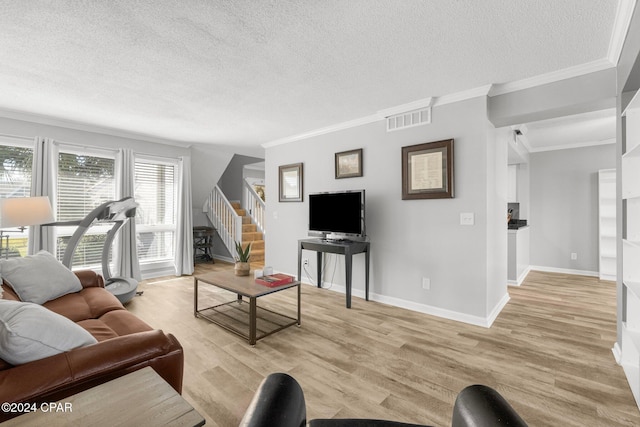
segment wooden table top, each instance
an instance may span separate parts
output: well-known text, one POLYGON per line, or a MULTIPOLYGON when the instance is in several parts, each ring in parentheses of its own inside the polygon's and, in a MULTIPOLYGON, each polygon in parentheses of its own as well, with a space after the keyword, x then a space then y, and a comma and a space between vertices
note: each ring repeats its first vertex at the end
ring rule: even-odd
POLYGON ((37 410, 6 421, 2 426, 33 426, 40 425, 53 426, 86 425, 102 427, 123 426, 202 426, 205 422, 204 418, 150 367, 147 367, 61 400, 56 403, 36 404, 37 410))
POLYGON ((297 286, 301 283, 294 280, 293 282, 275 287, 270 287, 256 283, 253 275, 245 276, 236 276, 233 271, 225 270, 227 271, 216 271, 194 276, 194 280, 210 284, 223 289, 248 297, 257 297, 297 286))

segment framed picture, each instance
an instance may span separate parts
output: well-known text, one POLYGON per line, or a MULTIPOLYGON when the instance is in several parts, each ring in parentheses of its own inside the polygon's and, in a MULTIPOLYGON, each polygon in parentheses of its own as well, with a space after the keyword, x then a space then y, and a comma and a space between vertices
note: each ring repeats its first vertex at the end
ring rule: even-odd
POLYGON ((363 149, 356 149, 354 150, 340 152, 335 154, 335 178, 337 179, 341 178, 360 177, 363 175, 362 168, 362 157, 363 149))
POLYGON ((279 166, 279 202, 303 202, 303 164, 300 163, 279 166))
POLYGON ((402 148, 402 200, 421 199, 454 198, 454 166, 453 139, 408 146, 402 148))

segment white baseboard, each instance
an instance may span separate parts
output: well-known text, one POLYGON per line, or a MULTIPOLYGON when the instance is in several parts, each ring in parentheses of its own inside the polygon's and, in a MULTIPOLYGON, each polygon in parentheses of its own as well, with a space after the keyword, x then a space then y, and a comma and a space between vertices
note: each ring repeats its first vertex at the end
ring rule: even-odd
POLYGON ((507 284, 511 286, 520 286, 527 276, 531 270, 531 266, 528 266, 520 275, 517 279, 518 280, 509 280, 508 279, 507 284))
POLYGON ((152 279, 154 278, 168 276, 175 276, 176 270, 172 267, 164 267, 160 268, 148 269, 142 272, 141 271, 141 276, 142 280, 152 279))
POLYGON ((490 327, 489 319, 478 316, 471 315, 428 305, 405 300, 397 298, 370 293, 370 300, 410 310, 447 319, 484 327, 490 327))
POLYGON ((616 362, 619 366, 621 363, 621 350, 620 346, 618 342, 617 341, 612 349, 612 351, 616 362))
POLYGON ((498 302, 492 311, 489 315, 487 319, 487 328, 490 328, 495 320, 506 305, 509 301, 510 297, 507 291, 502 299, 498 302))
POLYGON ((213 258, 214 260, 218 260, 231 263, 233 264, 235 263, 235 259, 228 257, 216 255, 214 255, 213 258))
MULTIPOLYGON (((369 292, 369 300, 378 302, 434 316, 488 328, 490 327, 504 307, 508 302, 510 298, 507 292, 503 297, 496 305, 487 317, 476 316, 424 304, 414 302, 398 298, 378 294, 369 292)), ((347 293, 345 286, 328 283, 323 283, 323 288, 329 290, 343 294, 347 293)), ((357 297, 365 300, 365 291, 362 289, 352 289, 352 297, 357 297)), ((316 286, 309 283, 302 283, 312 286, 316 286)))
POLYGON ((530 266, 531 271, 532 270, 545 272, 562 273, 562 274, 579 275, 597 277, 599 276, 599 273, 595 271, 579 270, 559 268, 542 266, 530 266))

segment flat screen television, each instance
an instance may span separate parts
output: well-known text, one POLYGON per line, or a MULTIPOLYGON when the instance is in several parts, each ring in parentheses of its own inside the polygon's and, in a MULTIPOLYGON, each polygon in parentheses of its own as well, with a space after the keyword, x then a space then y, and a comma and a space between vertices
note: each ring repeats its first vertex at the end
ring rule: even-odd
POLYGON ((309 235, 324 238, 330 240, 356 240, 361 241, 366 239, 365 212, 365 190, 349 190, 345 191, 314 193, 309 194, 309 235))

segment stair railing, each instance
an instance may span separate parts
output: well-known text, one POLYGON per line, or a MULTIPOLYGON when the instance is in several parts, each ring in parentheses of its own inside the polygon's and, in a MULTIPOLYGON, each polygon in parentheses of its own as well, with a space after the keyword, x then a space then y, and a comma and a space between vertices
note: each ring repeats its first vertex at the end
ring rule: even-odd
POLYGON ((246 201, 246 208, 253 222, 259 231, 266 235, 265 218, 265 214, 266 208, 265 203, 250 183, 245 180, 243 185, 246 189, 247 200, 246 201))
POLYGON ((236 253, 235 243, 236 241, 240 242, 242 239, 242 219, 237 213, 220 188, 217 185, 210 194, 208 203, 207 216, 214 226, 221 239, 232 256, 236 253))

